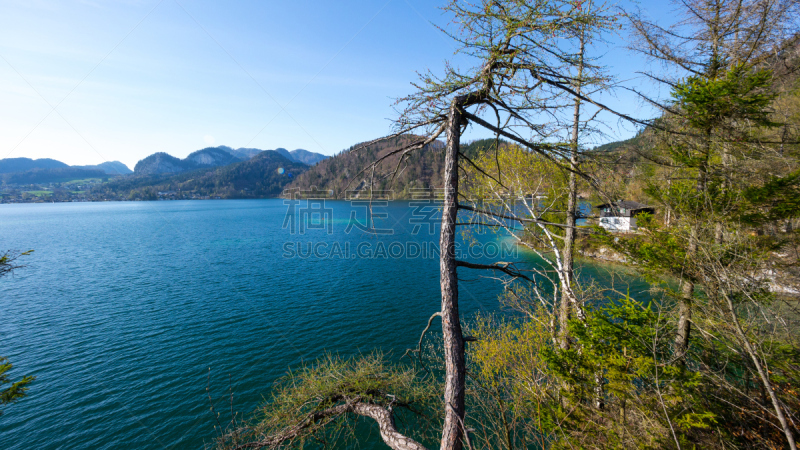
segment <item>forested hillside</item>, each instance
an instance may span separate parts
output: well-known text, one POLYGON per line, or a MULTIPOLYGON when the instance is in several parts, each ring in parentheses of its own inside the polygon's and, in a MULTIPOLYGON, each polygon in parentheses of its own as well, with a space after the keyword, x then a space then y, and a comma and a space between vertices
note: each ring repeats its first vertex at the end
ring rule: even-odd
POLYGON ((59 161, 47 158, 38 159, 34 160, 29 158, 7 158, 3 159, 0 159, 0 173, 7 173, 22 172, 35 169, 53 169, 70 167, 66 164, 59 161))
POLYGON ((97 165, 71 166, 57 160, 46 158, 33 160, 29 158, 8 158, 0 160, 0 174, 6 174, 2 178, 5 183, 14 184, 45 183, 56 183, 74 179, 103 177, 103 175, 123 175, 133 173, 130 169, 119 161, 107 161, 97 165), (101 172, 99 177, 97 171, 101 172))
POLYGON ((21 185, 47 183, 60 183, 72 180, 85 179, 106 179, 110 177, 104 170, 67 167, 62 168, 44 169, 36 169, 15 173, 9 173, 0 175, 0 179, 3 183, 13 185, 21 185))
POLYGON ((215 197, 224 198, 260 198, 277 197, 285 185, 295 177, 309 169, 305 164, 290 161, 275 151, 264 151, 248 160, 221 167, 201 169, 177 174, 161 174, 125 177, 112 180, 95 188, 92 192, 103 193, 112 198, 152 200, 162 198, 170 199, 215 197))
MULTIPOLYGON (((400 163, 400 153, 393 153, 413 143, 420 141, 421 137, 413 135, 404 135, 366 146, 357 144, 328 159, 321 161, 286 186, 286 190, 310 190, 314 188, 321 191, 333 192, 335 198, 345 198, 349 195, 367 195, 371 187, 377 192, 391 191, 392 198, 402 199, 412 197, 415 189, 441 188, 444 160, 443 155, 444 144, 439 141, 435 141, 418 151, 411 153, 400 163), (373 174, 370 164, 382 158, 389 156, 376 166, 373 174)), ((495 141, 489 139, 463 144, 462 151, 467 155, 475 156, 493 146, 495 141)))
POLYGON ((283 148, 278 148, 274 150, 292 161, 299 162, 311 166, 327 158, 327 156, 302 149, 297 149, 290 151, 283 148))
POLYGON ((126 165, 118 161, 107 161, 96 165, 78 166, 72 166, 72 167, 84 169, 101 170, 110 175, 127 175, 133 173, 126 165))

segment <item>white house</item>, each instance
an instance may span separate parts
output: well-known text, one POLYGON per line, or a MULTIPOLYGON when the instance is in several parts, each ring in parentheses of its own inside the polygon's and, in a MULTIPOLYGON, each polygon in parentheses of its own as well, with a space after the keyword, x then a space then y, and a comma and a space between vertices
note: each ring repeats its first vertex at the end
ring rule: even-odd
POLYGON ((610 203, 598 205, 596 208, 600 209, 599 225, 608 230, 614 232, 625 232, 632 231, 637 229, 636 216, 642 213, 649 213, 653 214, 656 211, 652 207, 632 201, 619 201, 610 203))

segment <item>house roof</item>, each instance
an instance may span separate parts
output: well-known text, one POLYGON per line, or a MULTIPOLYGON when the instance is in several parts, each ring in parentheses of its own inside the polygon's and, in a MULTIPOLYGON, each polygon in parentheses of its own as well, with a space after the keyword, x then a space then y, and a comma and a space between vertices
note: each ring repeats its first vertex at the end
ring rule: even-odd
POLYGON ((653 207, 633 201, 621 201, 617 202, 614 202, 597 205, 596 208, 606 208, 610 207, 615 208, 623 208, 627 210, 652 209, 653 207))

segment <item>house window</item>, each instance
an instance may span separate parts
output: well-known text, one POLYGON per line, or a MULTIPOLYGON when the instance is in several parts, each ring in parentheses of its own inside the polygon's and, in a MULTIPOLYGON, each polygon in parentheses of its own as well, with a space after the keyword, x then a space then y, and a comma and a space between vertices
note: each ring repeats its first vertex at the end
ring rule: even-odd
POLYGON ((619 225, 617 224, 621 224, 620 223, 619 219, 614 218, 616 219, 614 219, 614 224, 619 225))

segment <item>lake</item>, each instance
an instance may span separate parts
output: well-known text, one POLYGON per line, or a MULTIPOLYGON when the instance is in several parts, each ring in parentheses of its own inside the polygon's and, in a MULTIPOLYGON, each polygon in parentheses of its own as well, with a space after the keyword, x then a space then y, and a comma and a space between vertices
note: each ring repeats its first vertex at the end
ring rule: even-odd
MULTIPOLYGON (((0 280, 0 353, 13 362, 12 380, 29 373, 37 377, 26 398, 5 408, 0 420, 0 449, 150 449, 201 448, 213 439, 215 422, 209 410, 208 386, 219 410, 230 411, 229 388, 234 394, 234 410, 248 415, 261 401, 273 382, 291 368, 331 352, 351 356, 378 348, 397 357, 415 344, 430 315, 440 308, 435 206, 411 202, 375 204, 371 214, 366 203, 335 201, 313 203, 266 200, 76 203, 0 205, 0 250, 36 250, 19 261, 27 266, 0 280)), ((460 304, 463 316, 497 312, 500 284, 480 277, 488 274, 461 269, 460 304)), ((477 236, 478 247, 459 246, 461 255, 476 261, 528 259, 505 239, 489 233, 477 236)), ((587 266, 583 275, 604 280, 597 267, 587 266)))

